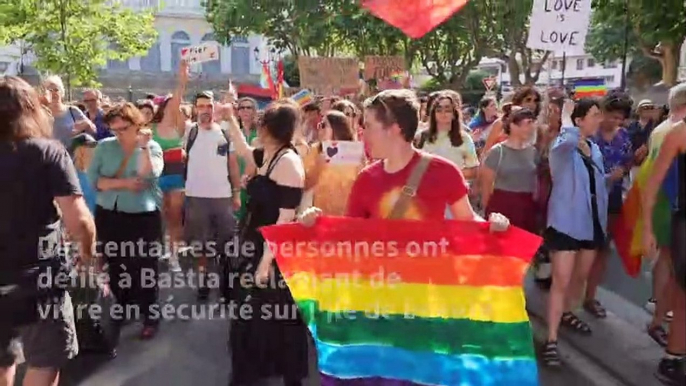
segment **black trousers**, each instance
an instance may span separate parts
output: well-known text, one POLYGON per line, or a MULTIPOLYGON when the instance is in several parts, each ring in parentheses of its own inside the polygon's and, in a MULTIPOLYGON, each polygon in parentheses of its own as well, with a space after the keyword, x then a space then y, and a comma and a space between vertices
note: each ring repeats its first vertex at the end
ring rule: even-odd
POLYGON ((164 252, 163 244, 161 215, 159 211, 139 213, 127 213, 109 210, 97 206, 95 212, 95 220, 98 237, 98 248, 108 265, 109 278, 111 291, 120 307, 111 313, 112 319, 120 321, 142 318, 144 325, 154 326, 159 323, 158 297, 159 293, 158 280, 158 263, 159 255, 164 252))

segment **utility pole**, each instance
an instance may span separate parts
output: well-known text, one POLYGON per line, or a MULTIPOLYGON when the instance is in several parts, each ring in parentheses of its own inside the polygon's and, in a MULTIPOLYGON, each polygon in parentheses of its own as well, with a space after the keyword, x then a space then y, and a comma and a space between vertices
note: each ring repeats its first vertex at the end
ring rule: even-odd
POLYGON ((624 3, 625 11, 625 21, 623 49, 623 53, 621 71, 621 76, 620 87, 622 91, 626 91, 626 84, 627 64, 628 48, 628 44, 630 28, 630 21, 629 0, 625 0, 625 5, 624 3))

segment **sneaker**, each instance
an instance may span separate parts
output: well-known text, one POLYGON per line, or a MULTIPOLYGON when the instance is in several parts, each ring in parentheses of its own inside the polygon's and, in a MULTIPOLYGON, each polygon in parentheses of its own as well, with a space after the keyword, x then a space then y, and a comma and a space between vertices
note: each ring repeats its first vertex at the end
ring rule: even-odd
POLYGON ((681 386, 686 385, 686 373, 685 369, 686 365, 686 361, 683 357, 674 359, 668 358, 663 358, 660 362, 657 370, 655 373, 656 378, 666 385, 671 386, 681 386))
POLYGON ((650 314, 654 314, 656 309, 656 301, 654 298, 650 298, 646 303, 644 306, 644 309, 648 311, 650 314))
POLYGON ((178 258, 173 258, 169 259, 169 270, 172 272, 182 272, 182 269, 179 262, 178 258))

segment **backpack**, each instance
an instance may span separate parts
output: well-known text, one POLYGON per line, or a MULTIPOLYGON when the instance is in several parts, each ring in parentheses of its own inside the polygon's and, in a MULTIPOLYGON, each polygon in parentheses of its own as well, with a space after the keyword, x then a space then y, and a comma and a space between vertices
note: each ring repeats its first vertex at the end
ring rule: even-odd
MULTIPOLYGON (((190 157, 190 151, 193 145, 197 138, 199 130, 198 124, 194 123, 190 129, 185 147, 186 159, 184 170, 184 182, 187 178, 187 174, 190 157)), ((220 128, 222 133, 227 142, 227 147, 230 148, 231 140, 228 132, 224 128, 220 128)), ((227 158, 230 154, 227 148, 227 158)))

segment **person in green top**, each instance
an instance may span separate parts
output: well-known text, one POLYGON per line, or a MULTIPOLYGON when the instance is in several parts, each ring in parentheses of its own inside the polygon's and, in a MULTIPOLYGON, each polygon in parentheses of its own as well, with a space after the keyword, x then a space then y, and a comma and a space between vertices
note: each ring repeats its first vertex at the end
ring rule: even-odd
MULTIPOLYGON (((248 144, 252 144, 257 137, 256 119, 257 117, 257 103, 254 99, 247 97, 243 97, 237 100, 237 113, 240 124, 248 144)), ((241 208, 236 214, 238 220, 240 221, 245 215, 248 197, 246 190, 242 188, 241 193, 241 208)), ((247 165, 244 160, 239 158, 239 164, 241 176, 250 175, 251 173, 247 170, 247 165)))

